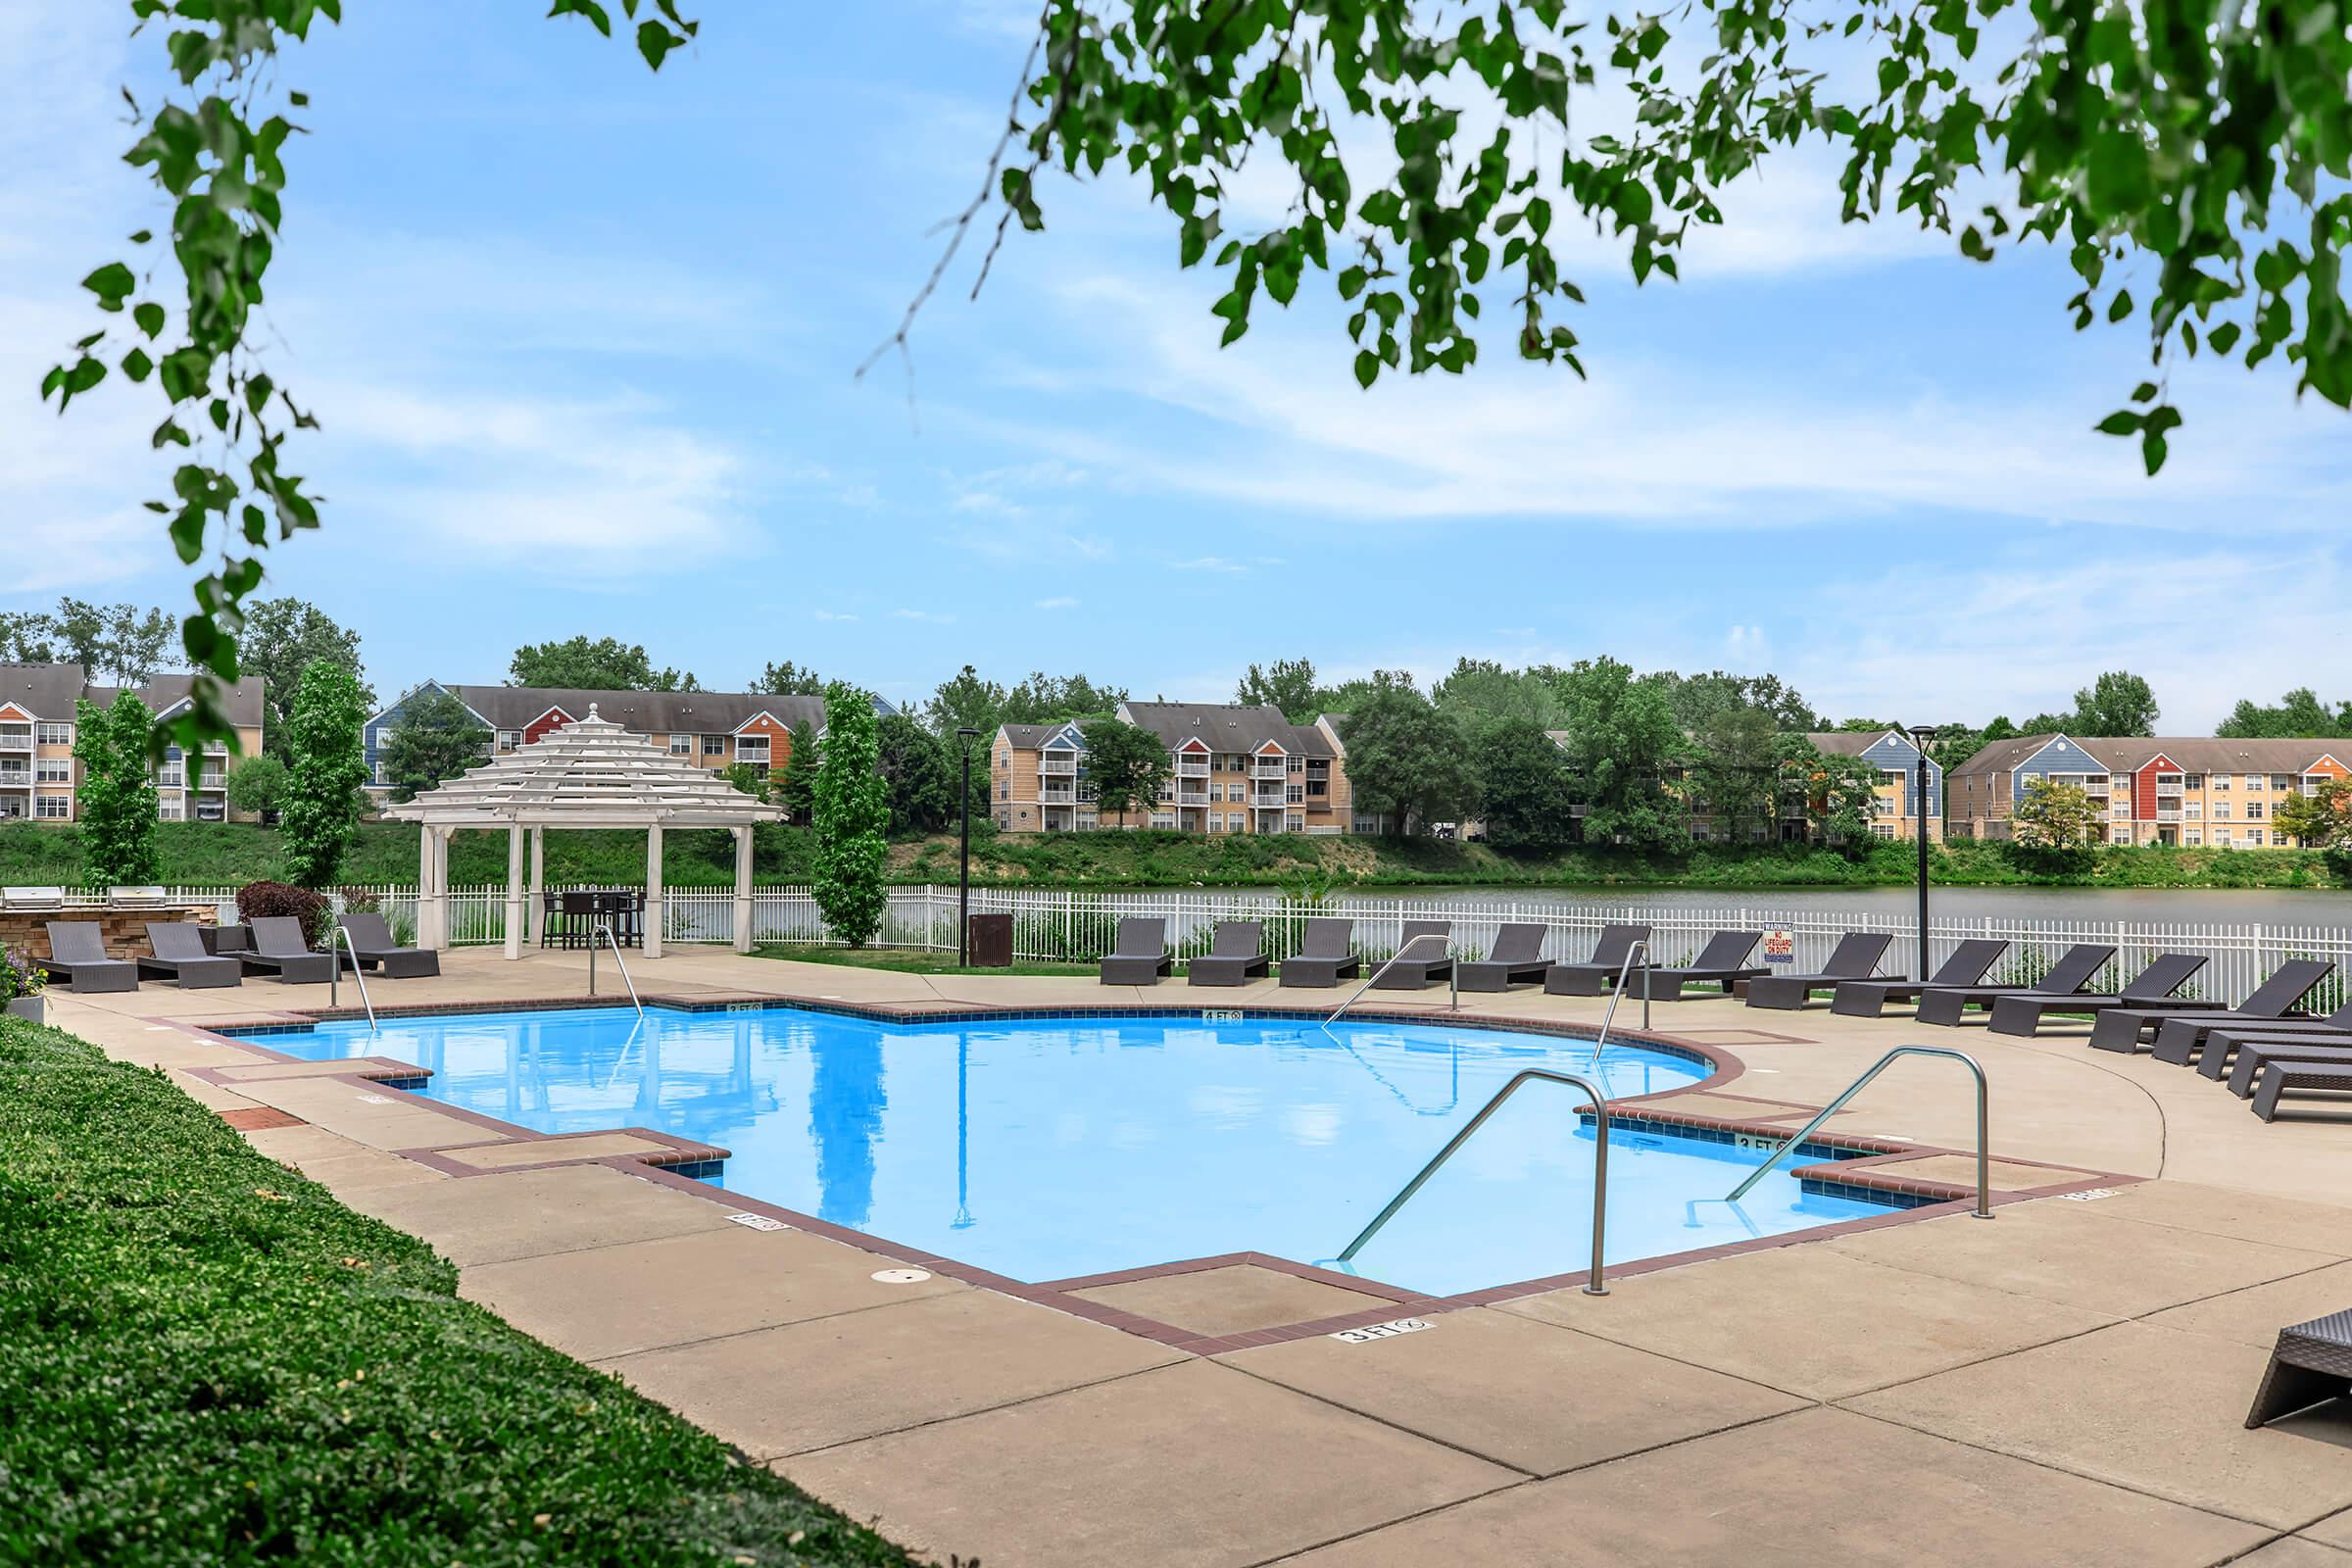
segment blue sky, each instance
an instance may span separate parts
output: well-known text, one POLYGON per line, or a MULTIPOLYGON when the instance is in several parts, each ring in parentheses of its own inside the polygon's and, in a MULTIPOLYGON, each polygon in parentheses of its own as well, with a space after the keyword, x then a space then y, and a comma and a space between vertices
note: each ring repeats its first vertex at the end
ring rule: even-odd
MULTIPOLYGON (((967 661, 1000 678, 1078 668, 1150 697, 1224 699, 1247 662, 1305 654, 1333 677, 1393 665, 1440 675, 1459 653, 1521 662, 1612 654, 1643 667, 1775 669, 1826 710, 1926 722, 2058 709, 2099 668, 2132 667, 2154 681, 2170 730, 2205 731, 2236 698, 2306 684, 2352 696, 2345 530, 2352 450, 2344 415, 2293 397, 2289 372, 2198 368, 2175 378, 2189 422, 2161 480, 2141 478, 2135 449, 2090 432, 2143 371, 2135 328, 2071 330, 2058 259, 2027 254, 1984 269, 1907 229, 1840 227, 1827 163, 1800 153, 1731 204, 1731 224, 1690 255, 1683 283, 1636 289, 1607 244, 1582 246, 1587 384, 1491 349, 1480 370, 1359 392, 1326 294, 1218 352, 1211 275, 1177 271, 1172 230, 1125 185, 1045 187, 1048 232, 1011 237, 977 304, 968 254, 917 326, 911 362, 851 380, 934 261, 937 223, 969 200, 1023 54, 1025 5, 999 0, 895 0, 850 8, 705 0, 703 39, 652 77, 629 50, 518 0, 355 3, 283 72, 313 94, 270 312, 272 368, 325 424, 296 465, 329 500, 326 529, 271 551, 268 592, 303 595, 361 631, 375 686, 500 678, 518 641, 615 634, 722 687, 785 658, 913 699, 967 661)), ((181 605, 185 586, 141 500, 161 490, 145 450, 154 395, 111 387, 61 422, 35 401, 39 371, 90 325, 74 282, 156 213, 125 166, 118 84, 147 82, 153 40, 127 41, 126 5, 20 0, 0 17, 0 526, 10 566, 0 608, 37 608, 64 592, 181 605)))

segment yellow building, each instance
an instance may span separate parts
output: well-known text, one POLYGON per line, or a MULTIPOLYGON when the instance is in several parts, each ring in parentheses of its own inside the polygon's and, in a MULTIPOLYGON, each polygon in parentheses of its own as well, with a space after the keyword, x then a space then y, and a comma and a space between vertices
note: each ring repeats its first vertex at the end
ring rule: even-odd
MULTIPOLYGON (((77 698, 107 708, 118 696, 118 688, 91 684, 85 667, 76 663, 0 665, 0 818, 65 822, 78 819, 81 771, 74 757, 77 698)), ((220 820, 233 818, 226 797, 226 772, 238 758, 217 741, 191 759, 172 747, 155 773, 160 820, 220 820)), ((239 740, 241 758, 261 755, 266 710, 263 679, 251 676, 226 690, 223 703, 239 740)), ((159 720, 175 716, 187 709, 190 675, 162 674, 131 690, 159 720)))
MULTIPOLYGON (((1114 716, 1154 733, 1169 750, 1170 779, 1148 812, 1128 814, 1127 826, 1205 833, 1347 833, 1351 823, 1343 749, 1328 724, 1293 725, 1278 710, 1263 707, 1129 702, 1114 716)), ((1086 744, 1079 722, 1002 725, 990 743, 990 797, 993 819, 1005 832, 1085 831, 1120 825, 1101 818, 1094 785, 1086 778, 1086 744)))
POLYGON ((2001 840, 2013 836, 2012 809, 2035 777, 2083 789, 2100 818, 2093 839, 2111 844, 2236 848, 2296 848, 2289 834, 2272 824, 2279 802, 2352 772, 2352 739, 2109 738, 2046 734, 1996 742, 1952 771, 1952 836, 2001 840))

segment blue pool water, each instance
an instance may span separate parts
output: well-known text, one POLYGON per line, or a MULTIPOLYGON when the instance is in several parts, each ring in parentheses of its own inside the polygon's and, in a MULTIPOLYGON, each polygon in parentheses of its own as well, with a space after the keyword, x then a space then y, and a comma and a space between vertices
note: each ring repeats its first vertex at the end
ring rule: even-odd
MULTIPOLYGON (((1345 1021, 1334 1038, 1295 1020, 1203 1021, 1202 1014, 893 1023, 789 1008, 732 1012, 605 1009, 389 1018, 375 1035, 361 1021, 264 1036, 256 1042, 300 1058, 385 1055, 431 1068, 425 1097, 550 1133, 640 1125, 731 1150, 720 1181, 730 1190, 1033 1283, 1245 1250, 1326 1263, 1507 1078, 1530 1065, 1593 1075, 1591 1047, 1572 1040, 1436 1025, 1345 1021)), ((1353 1261, 1362 1275, 1438 1295, 1578 1270, 1588 1258, 1594 1140, 1572 1089, 1539 1082, 1523 1088, 1353 1261)), ((1721 1200, 1763 1154, 1653 1130, 1613 1131, 1606 1243, 1613 1263, 1887 1212, 1875 1204, 1810 1195, 1778 1170, 1737 1206, 1721 1200)), ((1667 1053, 1612 1046, 1600 1070, 1612 1099, 1697 1082, 1705 1066, 1667 1053)))

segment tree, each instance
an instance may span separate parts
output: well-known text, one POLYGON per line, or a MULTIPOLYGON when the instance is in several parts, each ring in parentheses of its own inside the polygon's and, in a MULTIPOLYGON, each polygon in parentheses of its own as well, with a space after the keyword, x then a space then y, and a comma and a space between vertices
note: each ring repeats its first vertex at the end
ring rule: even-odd
MULTIPOLYGON (((1836 150, 1846 221, 1894 213, 1956 237, 1965 258, 2060 241, 2083 285, 2064 306, 2080 328, 2145 316, 2153 371, 2098 429, 2137 440, 2148 472, 2160 469, 2181 414, 2165 399, 2173 364, 2197 353, 2292 366, 2298 388, 2352 408, 2352 336, 2340 283, 2352 203, 2343 190, 2352 35, 2316 10, 2309 25, 2214 24, 2212 8, 2161 0, 2135 10, 2048 4, 2015 26, 2006 0, 1953 0, 1924 10, 1871 3, 1796 20, 1748 0, 1703 0, 1689 11, 1592 15, 1555 0, 1498 0, 1466 16, 1405 0, 1298 0, 1205 8, 1056 0, 1043 9, 1020 87, 976 197, 948 228, 947 252, 867 365, 904 346, 973 224, 1043 229, 1038 175, 1139 177, 1169 219, 1181 267, 1208 265, 1227 285, 1211 309, 1227 344, 1246 334, 1259 293, 1288 307, 1312 269, 1344 302, 1356 377, 1469 369, 1484 320, 1523 358, 1583 370, 1578 334, 1555 314, 1585 298, 1553 237, 1601 228, 1620 241, 1635 281, 1679 276, 1683 242, 1722 221, 1729 188, 1810 131, 1836 150), (1283 162, 1274 182, 1298 194, 1274 223, 1225 210, 1250 153, 1283 162), (1639 135, 1569 134, 1571 94, 1592 94, 1639 135)), ((174 219, 167 264, 103 263, 82 280, 107 322, 74 340, 40 384, 62 412, 115 372, 160 389, 167 414, 151 444, 189 448, 158 511, 183 563, 208 562, 182 642, 196 668, 184 740, 233 735, 219 685, 236 674, 238 612, 263 573, 255 549, 318 523, 318 502, 286 466, 289 434, 317 424, 270 375, 251 315, 284 236, 286 108, 308 103, 275 70, 279 52, 342 9, 306 0, 132 0, 141 21, 157 13, 175 85, 133 107, 129 164, 146 169, 174 219), (184 341, 166 346, 163 293, 177 289, 184 341), (221 440, 196 452, 190 430, 217 418, 221 440)), ((624 5, 640 55, 655 69, 698 30, 672 0, 624 5)), ((611 29, 607 5, 561 0, 551 10, 611 29)))
POLYGON ((1779 746, 1782 735, 1768 710, 1755 707, 1724 706, 1710 710, 1691 739, 1691 767, 1688 777, 1697 805, 1703 805, 1723 839, 1739 842, 1772 837, 1780 795, 1782 755, 1779 746))
POLYGON ((890 816, 881 773, 876 719, 869 695, 839 681, 826 691, 826 734, 814 791, 815 860, 812 894, 832 934, 854 949, 867 946, 879 929, 888 899, 883 877, 888 849, 884 833, 890 816))
POLYGON ((1686 741, 1664 692, 1654 683, 1635 680, 1630 666, 1612 659, 1586 660, 1554 674, 1569 764, 1588 808, 1585 828, 1587 840, 1623 843, 1654 851, 1678 847, 1684 838, 1683 814, 1665 791, 1665 773, 1681 760, 1686 741))
POLYGON ((826 684, 813 668, 805 669, 788 661, 781 663, 768 662, 749 688, 751 692, 783 695, 821 696, 826 684))
POLYGON ((1492 720, 1511 718, 1544 730, 1557 726, 1557 700, 1544 677, 1531 672, 1504 668, 1498 662, 1459 658, 1452 673, 1433 686, 1430 696, 1434 705, 1468 728, 1477 728, 1492 720))
POLYGON ((37 612, 0 612, 0 663, 43 663, 56 662, 52 617, 37 612))
POLYGON ((2078 712, 2058 713, 2041 712, 2033 716, 2021 727, 2020 734, 2038 735, 2070 731, 2079 734, 2091 733, 2082 727, 2078 712))
POLYGON ((344 666, 360 684, 364 706, 373 709, 374 694, 366 681, 361 658, 359 633, 346 628, 306 601, 288 596, 254 603, 247 611, 240 640, 240 667, 243 673, 262 677, 267 711, 264 740, 265 751, 283 761, 290 756, 286 739, 294 695, 304 669, 320 659, 344 666))
POLYGON ((1087 780, 1097 789, 1097 811, 1115 814, 1123 827, 1128 811, 1138 809, 1148 812, 1171 775, 1171 763, 1166 744, 1151 731, 1115 718, 1103 718, 1081 726, 1086 748, 1084 760, 1087 780))
POLYGON ((2042 775, 2029 779, 2012 809, 2013 830, 2018 843, 2044 849, 2073 849, 2085 845, 2103 817, 2082 787, 2070 783, 2056 783, 2042 775))
POLYGON ((789 753, 781 780, 769 779, 775 802, 787 810, 789 820, 796 825, 807 825, 812 820, 815 803, 815 785, 821 759, 821 749, 813 726, 805 720, 789 728, 789 753))
POLYGON ((1839 842, 1856 848, 1868 840, 1875 813, 1879 768, 1861 757, 1823 752, 1803 735, 1782 735, 1775 742, 1781 779, 1815 836, 1826 842, 1839 842))
POLYGON ((2140 676, 2123 671, 2102 672, 2091 686, 2076 692, 2073 733, 2099 736, 2153 736, 2160 711, 2148 682, 2140 676))
POLYGON ((1936 743, 1936 760, 1947 772, 1963 764, 1988 745, 2026 733, 2004 715, 1995 717, 1980 730, 1958 729, 1946 732, 1936 743))
POLYGON ((63 662, 81 664, 89 671, 103 670, 107 655, 106 644, 111 614, 107 608, 70 597, 60 599, 58 611, 48 621, 48 628, 53 635, 63 662))
POLYGON ((1577 832, 1574 792, 1563 753, 1542 726, 1523 718, 1505 717, 1487 721, 1473 732, 1471 750, 1477 763, 1477 790, 1488 842, 1498 848, 1555 845, 1573 841, 1577 832))
MULTIPOLYGON (((384 737, 379 759, 392 801, 404 802, 489 760, 493 734, 463 702, 439 686, 427 685, 411 694, 401 705, 400 715, 384 737)), ((328 660, 322 662, 350 673, 342 663, 328 660)))
POLYGON ((142 612, 128 603, 111 606, 107 613, 107 632, 101 649, 106 668, 119 686, 137 686, 151 679, 164 665, 167 649, 172 641, 173 625, 161 610, 150 609, 142 612))
POLYGON ((894 834, 939 832, 956 819, 958 783, 947 747, 940 738, 902 711, 882 715, 876 724, 880 764, 887 787, 890 831, 894 834))
POLYGON ((1731 711, 1747 710, 1762 712, 1775 730, 1804 732, 1828 727, 1796 691, 1788 687, 1776 675, 1740 676, 1719 670, 1686 677, 1668 669, 1642 678, 1663 688, 1670 707, 1686 731, 1698 732, 1731 711))
POLYGON ((267 822, 278 811, 285 796, 289 775, 285 764, 274 756, 266 754, 244 760, 227 775, 226 792, 229 805, 238 810, 250 812, 267 822))
POLYGON ((319 891, 333 884, 358 821, 367 775, 361 733, 368 708, 352 671, 330 659, 320 659, 306 667, 298 682, 288 727, 291 762, 280 821, 288 881, 319 891))
POLYGON ((2289 834, 2309 849, 2336 849, 2352 844, 2352 780, 2328 777, 2308 792, 2295 794, 2275 805, 2272 824, 2289 834))
POLYGON ((2288 692, 2277 707, 2264 707, 2249 700, 2240 700, 2215 732, 2217 736, 2235 738, 2330 738, 2352 733, 2352 702, 2331 709, 2322 702, 2311 688, 2305 687, 2288 692))
POLYGON ((768 795, 768 780, 762 777, 756 767, 749 762, 735 761, 718 770, 718 776, 738 791, 758 800, 766 800, 768 795))
POLYGON ((702 689, 691 672, 683 674, 673 667, 654 668, 643 645, 625 645, 611 637, 592 640, 581 634, 568 639, 519 647, 511 662, 508 684, 514 686, 625 691, 694 691, 702 689))
POLYGON ((1429 702, 1403 671, 1379 671, 1372 677, 1370 690, 1351 711, 1345 731, 1346 764, 1354 809, 1387 817, 1393 833, 1401 837, 1436 820, 1456 819, 1476 809, 1478 780, 1459 724, 1429 702))
POLYGON ((152 884, 160 879, 160 857, 157 845, 158 793, 151 770, 149 741, 153 717, 136 696, 123 690, 107 709, 77 698, 74 754, 82 770, 78 792, 84 858, 83 884, 89 891, 102 892, 112 886, 152 884))
POLYGON ((978 676, 973 665, 965 664, 957 674, 939 686, 925 708, 925 720, 936 734, 946 735, 967 726, 978 730, 982 737, 990 738, 1005 720, 1006 691, 1000 685, 978 676))
POLYGON ((1094 685, 1083 673, 1058 678, 1038 670, 1006 692, 1003 708, 1003 721, 1020 723, 1054 723, 1075 718, 1108 715, 1128 700, 1126 688, 1094 685))
POLYGON ((1278 708, 1290 722, 1300 724, 1312 723, 1319 710, 1314 665, 1304 658, 1293 660, 1277 660, 1268 667, 1252 662, 1237 686, 1234 702, 1246 706, 1260 706, 1278 708))

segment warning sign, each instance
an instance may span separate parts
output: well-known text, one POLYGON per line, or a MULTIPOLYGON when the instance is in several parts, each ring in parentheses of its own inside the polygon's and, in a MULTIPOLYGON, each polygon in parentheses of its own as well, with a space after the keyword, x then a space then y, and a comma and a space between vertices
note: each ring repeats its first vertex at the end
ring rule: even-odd
POLYGON ((1786 930, 1773 930, 1766 933, 1763 940, 1763 956, 1766 964, 1788 964, 1793 961, 1794 947, 1792 934, 1786 930))

